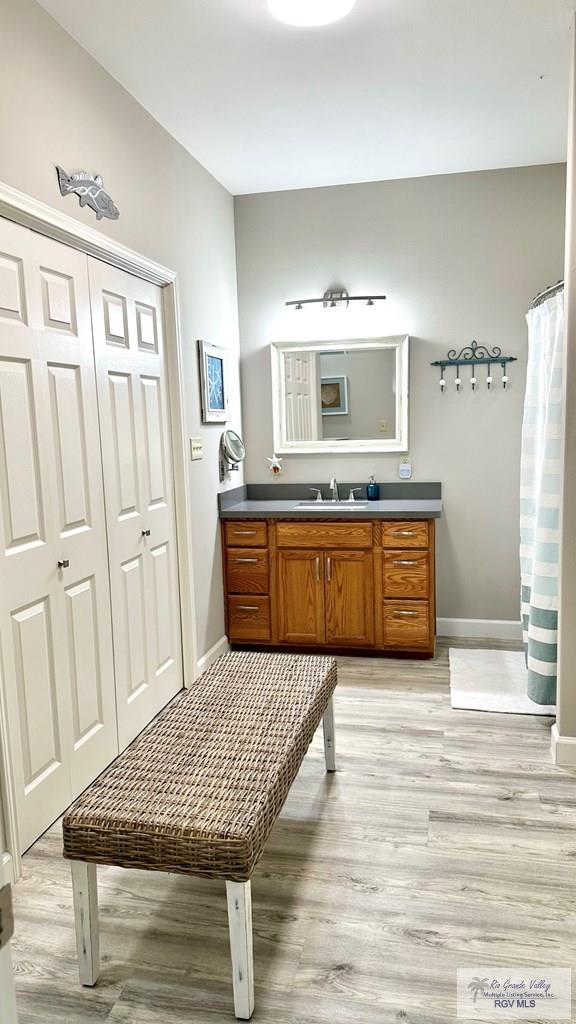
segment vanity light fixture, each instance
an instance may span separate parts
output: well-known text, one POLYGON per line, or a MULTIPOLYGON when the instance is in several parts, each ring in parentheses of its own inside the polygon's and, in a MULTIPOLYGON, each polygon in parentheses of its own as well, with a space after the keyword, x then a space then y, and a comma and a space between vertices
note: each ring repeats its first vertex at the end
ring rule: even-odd
POLYGON ((334 308, 342 306, 348 308, 350 302, 363 302, 367 306, 374 306, 376 301, 382 301, 386 300, 386 295, 350 295, 346 289, 340 288, 335 289, 328 289, 321 298, 315 298, 292 300, 286 301, 285 305, 300 310, 306 305, 322 303, 323 308, 334 308))
POLYGON ((337 21, 348 15, 355 5, 356 0, 267 0, 268 9, 274 17, 286 24, 299 27, 313 27, 326 25, 337 21))

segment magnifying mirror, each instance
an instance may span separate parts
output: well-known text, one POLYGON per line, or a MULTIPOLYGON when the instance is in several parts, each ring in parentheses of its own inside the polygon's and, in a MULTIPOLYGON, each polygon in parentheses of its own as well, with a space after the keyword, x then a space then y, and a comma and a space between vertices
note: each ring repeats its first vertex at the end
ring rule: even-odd
POLYGON ((238 470, 239 465, 245 458, 246 453, 244 443, 240 436, 233 430, 227 430, 221 435, 220 446, 220 480, 223 481, 227 473, 238 470))

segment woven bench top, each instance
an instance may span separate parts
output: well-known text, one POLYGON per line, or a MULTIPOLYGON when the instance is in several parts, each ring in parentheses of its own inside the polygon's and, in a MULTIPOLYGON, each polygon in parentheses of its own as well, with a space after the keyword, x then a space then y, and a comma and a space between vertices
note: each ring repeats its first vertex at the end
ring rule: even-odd
POLYGON ((160 715, 75 802, 64 818, 64 854, 67 858, 104 864, 183 873, 241 881, 249 880, 338 680, 335 660, 331 657, 260 652, 231 652, 221 657, 190 689, 181 691, 160 715))

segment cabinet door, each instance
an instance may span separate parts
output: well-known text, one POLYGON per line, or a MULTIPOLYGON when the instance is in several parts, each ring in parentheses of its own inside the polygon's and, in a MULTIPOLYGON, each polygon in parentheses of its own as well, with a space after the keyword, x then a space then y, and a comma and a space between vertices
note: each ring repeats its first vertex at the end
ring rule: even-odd
POLYGON ((326 602, 326 643, 347 646, 371 646, 374 640, 373 551, 343 551, 333 550, 325 554, 326 602))
POLYGON ((279 640, 288 643, 306 645, 323 643, 325 639, 323 565, 323 555, 313 550, 280 550, 278 552, 277 573, 279 640))

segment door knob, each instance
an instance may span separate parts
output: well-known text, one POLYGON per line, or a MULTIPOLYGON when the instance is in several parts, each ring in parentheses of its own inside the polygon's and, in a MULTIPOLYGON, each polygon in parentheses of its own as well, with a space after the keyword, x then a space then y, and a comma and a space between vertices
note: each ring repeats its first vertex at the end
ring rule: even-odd
POLYGON ((151 533, 150 529, 144 529, 141 531, 143 537, 149 537, 151 533))
POLYGON ((62 560, 58 560, 57 565, 58 569, 62 570, 63 569, 68 568, 70 563, 68 559, 64 559, 62 560))

